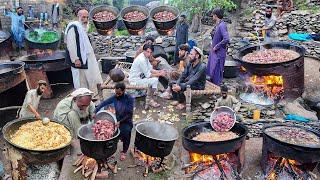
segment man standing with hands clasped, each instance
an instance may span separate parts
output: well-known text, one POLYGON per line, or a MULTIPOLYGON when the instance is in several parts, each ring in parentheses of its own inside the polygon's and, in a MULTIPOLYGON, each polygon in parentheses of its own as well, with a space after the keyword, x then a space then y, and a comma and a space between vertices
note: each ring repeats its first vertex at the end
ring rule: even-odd
POLYGON ((98 84, 102 83, 102 79, 94 52, 87 34, 88 27, 89 23, 88 18, 88 11, 84 9, 80 9, 77 14, 78 18, 78 21, 70 22, 67 27, 65 32, 67 48, 67 52, 66 61, 71 65, 71 69, 73 78, 74 88, 76 89, 81 88, 85 88, 89 89, 95 93, 97 85, 98 84))

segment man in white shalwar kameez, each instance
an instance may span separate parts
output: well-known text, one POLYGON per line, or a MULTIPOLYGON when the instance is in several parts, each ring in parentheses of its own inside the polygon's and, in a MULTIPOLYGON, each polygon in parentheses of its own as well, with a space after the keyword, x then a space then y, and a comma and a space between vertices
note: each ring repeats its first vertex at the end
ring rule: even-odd
POLYGON ((74 87, 75 89, 82 88, 87 88, 92 91, 96 92, 97 84, 102 83, 102 79, 94 52, 87 34, 88 26, 88 10, 82 9, 77 12, 78 21, 70 22, 67 27, 65 32, 67 48, 67 54, 69 54, 69 64, 71 65, 71 69, 73 78, 74 87))

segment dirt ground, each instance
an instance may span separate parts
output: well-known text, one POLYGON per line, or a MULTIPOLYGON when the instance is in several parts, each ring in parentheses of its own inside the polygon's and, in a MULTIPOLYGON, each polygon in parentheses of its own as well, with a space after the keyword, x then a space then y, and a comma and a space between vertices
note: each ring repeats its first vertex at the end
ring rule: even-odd
MULTIPOLYGON (((148 177, 144 178, 142 175, 144 169, 142 167, 126 168, 130 165, 134 164, 133 158, 128 154, 126 161, 118 161, 118 174, 108 179, 127 180, 150 179, 191 179, 186 177, 181 170, 182 161, 181 163, 181 158, 186 152, 183 148, 181 138, 181 130, 190 123, 185 121, 184 111, 178 111, 169 105, 169 101, 165 101, 162 99, 158 98, 158 100, 161 104, 160 108, 145 110, 144 107, 144 98, 137 98, 134 116, 134 122, 137 123, 146 119, 152 119, 156 121, 160 119, 175 119, 174 126, 179 131, 180 135, 179 139, 175 143, 173 150, 174 167, 170 170, 157 174, 150 173, 148 177)), ((259 163, 261 156, 262 138, 252 138, 246 141, 246 156, 245 165, 241 174, 242 179, 263 179, 261 169, 259 163)), ((61 85, 53 87, 53 89, 55 96, 53 99, 42 99, 38 110, 45 116, 52 117, 54 109, 58 102, 71 92, 73 88, 72 85, 61 85)), ((309 58, 305 58, 305 88, 313 88, 320 84, 320 72, 319 74, 320 61, 309 58)), ((63 170, 70 175, 64 179, 81 179, 80 174, 75 175, 71 172, 76 168, 71 166, 65 166, 71 168, 63 170)), ((203 97, 192 102, 207 102, 207 97, 203 97)), ((122 143, 118 143, 118 152, 114 154, 118 159, 119 152, 122 148, 122 143)), ((131 147, 133 147, 135 131, 132 131, 131 147)), ((3 157, 0 155, 0 160, 4 161, 3 157)), ((3 148, 3 144, 1 142, 1 148, 3 148)))

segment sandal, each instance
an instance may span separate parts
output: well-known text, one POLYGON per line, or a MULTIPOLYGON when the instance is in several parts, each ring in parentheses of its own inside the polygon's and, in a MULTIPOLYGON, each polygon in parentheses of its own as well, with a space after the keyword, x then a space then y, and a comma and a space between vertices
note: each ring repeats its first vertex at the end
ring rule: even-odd
POLYGON ((123 161, 126 159, 126 154, 122 152, 120 154, 120 160, 123 161))
POLYGON ((178 104, 176 107, 177 110, 181 110, 185 109, 186 106, 183 104, 178 104))
POLYGON ((170 105, 175 106, 176 106, 180 103, 178 101, 174 101, 170 103, 170 105))
POLYGON ((149 105, 154 108, 156 108, 160 107, 160 104, 159 104, 153 100, 150 100, 150 101, 149 105))
POLYGON ((172 95, 168 92, 167 91, 165 92, 159 95, 161 96, 159 97, 169 100, 172 98, 172 95))

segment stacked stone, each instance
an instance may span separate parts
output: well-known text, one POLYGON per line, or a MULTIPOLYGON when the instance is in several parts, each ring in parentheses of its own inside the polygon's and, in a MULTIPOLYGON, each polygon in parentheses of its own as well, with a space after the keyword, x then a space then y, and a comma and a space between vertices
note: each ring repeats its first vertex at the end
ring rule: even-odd
POLYGON ((320 31, 320 12, 316 13, 312 13, 311 11, 306 11, 296 10, 298 11, 293 11, 290 13, 284 14, 283 17, 283 22, 287 23, 285 24, 289 29, 290 32, 307 33, 315 33, 320 31))
MULTIPOLYGON (((102 36, 95 32, 95 33, 90 34, 90 40, 92 41, 95 48, 95 53, 98 55, 104 55, 116 57, 123 57, 125 52, 132 50, 135 50, 142 45, 147 35, 145 36, 102 36)), ((175 45, 175 42, 173 37, 164 37, 161 44, 160 44, 163 48, 167 48, 175 45)))

